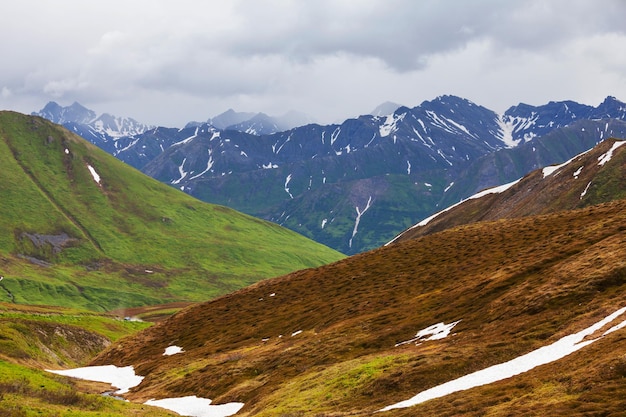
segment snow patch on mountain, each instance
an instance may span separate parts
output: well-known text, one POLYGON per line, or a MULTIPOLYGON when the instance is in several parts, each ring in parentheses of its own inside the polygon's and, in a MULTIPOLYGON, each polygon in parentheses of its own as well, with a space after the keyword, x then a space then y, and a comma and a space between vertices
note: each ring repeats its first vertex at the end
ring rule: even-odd
POLYGON ((391 114, 386 117, 385 121, 379 128, 379 133, 381 137, 386 137, 397 130, 397 124, 402 121, 405 117, 407 113, 403 113, 399 115, 395 114, 391 114))
MULTIPOLYGON (((114 394, 123 394, 128 392, 132 388, 138 385, 143 381, 144 377, 136 375, 133 366, 119 367, 112 365, 104 365, 102 366, 93 366, 63 370, 47 370, 48 372, 80 379, 108 383, 118 389, 114 394)), ((211 399, 201 398, 195 396, 190 396, 174 398, 166 398, 158 400, 148 400, 144 404, 158 407, 170 410, 184 416, 195 417, 227 417, 237 413, 244 405, 244 403, 234 402, 218 405, 212 405, 211 399)))
POLYGON ((87 167, 95 182, 99 185, 101 180, 100 176, 96 171, 91 165, 87 164, 87 167))
POLYGON ((581 193, 580 197, 581 201, 582 199, 586 194, 591 184, 591 182, 589 182, 585 188, 581 193))
POLYGON ((612 146, 609 151, 602 155, 598 158, 598 166, 602 166, 611 160, 614 151, 626 143, 626 141, 616 141, 612 146))
POLYGON ((196 127, 195 131, 193 135, 187 138, 173 144, 172 145, 172 146, 176 146, 188 143, 194 139, 198 136, 199 128, 200 127, 196 127))
POLYGON ((286 178, 285 182, 284 187, 285 192, 289 195, 292 200, 294 198, 289 189, 288 185, 292 178, 292 176, 290 173, 286 178))
POLYGON ((511 120, 510 118, 506 118, 503 116, 499 116, 496 120, 498 125, 500 129, 500 137, 506 147, 511 148, 516 147, 520 143, 521 139, 515 140, 513 138, 513 132, 515 128, 515 124, 511 120))
POLYGON ((350 237, 349 243, 349 247, 352 247, 353 238, 355 237, 358 232, 358 227, 362 216, 371 206, 372 198, 370 195, 369 198, 367 202, 366 207, 361 211, 358 206, 355 207, 357 215, 356 220, 355 218, 355 223, 351 238, 350 237))
POLYGON ((190 180, 200 177, 205 174, 205 173, 210 171, 214 164, 214 161, 212 155, 213 151, 210 147, 208 150, 209 158, 207 162, 207 166, 203 171, 198 174, 191 177, 190 176, 190 180))
POLYGON ((578 177, 581 173, 584 167, 582 165, 580 168, 576 170, 573 174, 573 177, 576 179, 578 179, 578 177))
POLYGON ((187 176, 188 172, 184 171, 184 166, 187 159, 188 158, 184 158, 181 164, 178 168, 180 176, 179 179, 174 180, 170 183, 174 184, 178 184, 187 176))
POLYGON ((585 151, 575 156, 561 164, 553 165, 545 167, 542 170, 543 178, 545 178, 553 174, 558 171, 563 167, 569 164, 581 156, 585 154, 590 151, 585 151))

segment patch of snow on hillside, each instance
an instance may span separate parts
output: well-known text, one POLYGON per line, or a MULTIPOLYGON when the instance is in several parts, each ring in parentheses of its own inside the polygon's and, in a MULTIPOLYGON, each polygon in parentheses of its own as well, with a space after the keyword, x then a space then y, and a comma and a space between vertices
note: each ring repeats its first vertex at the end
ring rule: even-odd
POLYGON ((400 115, 391 114, 386 116, 386 120, 379 128, 379 133, 381 137, 386 137, 397 130, 397 123, 403 120, 407 113, 404 113, 400 115))
POLYGON ((437 149, 437 152, 444 160, 446 162, 451 166, 453 165, 451 161, 448 160, 446 156, 445 156, 441 150, 442 149, 437 149))
POLYGON ((360 220, 362 216, 371 206, 372 197, 370 195, 369 198, 365 208, 361 212, 358 206, 355 207, 357 215, 356 219, 355 220, 355 224, 352 235, 349 241, 349 246, 351 249, 353 239, 356 235, 358 231, 358 226, 360 222, 360 220))
POLYGON ((200 127, 196 127, 195 132, 193 135, 187 138, 173 144, 172 147, 175 146, 187 143, 191 141, 197 137, 198 136, 199 128, 200 127))
POLYGON ((290 173, 286 178, 285 182, 284 187, 285 192, 289 195, 292 200, 294 198, 290 191, 288 187, 288 185, 292 178, 292 176, 290 173))
POLYGON ((411 173, 411 166, 410 161, 407 160, 407 175, 410 175, 411 173))
MULTIPOLYGON (((94 366, 64 370, 47 370, 48 372, 80 379, 108 383, 118 389, 114 394, 123 394, 128 392, 132 388, 140 384, 145 377, 136 375, 133 366, 119 367, 112 365, 105 365, 101 366, 94 366)), ((229 403, 218 405, 211 405, 211 400, 200 398, 194 396, 174 398, 168 398, 160 400, 149 400, 145 404, 164 408, 179 413, 180 415, 192 417, 225 417, 230 416, 236 413, 243 407, 244 403, 229 403)))
POLYGON ((544 178, 552 174, 576 159, 581 156, 590 151, 588 150, 577 155, 561 164, 549 166, 542 169, 543 177, 544 178))
POLYGON ((276 144, 272 145, 273 152, 276 154, 278 154, 287 143, 291 141, 291 139, 292 135, 290 134, 284 142, 277 148, 276 149, 276 145, 278 145, 278 141, 276 144))
POLYGON ((543 178, 545 178, 550 175, 557 171, 562 167, 566 165, 568 163, 563 163, 563 164, 547 166, 542 169, 543 178))
POLYGON ((417 332, 414 338, 410 339, 406 341, 400 342, 395 345, 397 347, 409 343, 444 339, 449 335, 451 331, 460 321, 461 320, 448 324, 441 322, 430 326, 417 332))
MULTIPOLYGON (((114 152, 113 155, 116 156, 123 152, 124 152, 130 149, 136 144, 139 142, 139 139, 136 139, 132 141, 127 146, 121 149, 114 152)), ((117 141, 116 143, 116 150, 117 148, 117 141)))
POLYGON ((501 131, 501 136, 500 138, 505 145, 509 148, 516 147, 519 143, 521 139, 515 140, 513 138, 513 132, 515 128, 515 124, 508 117, 506 121, 503 116, 499 116, 496 120, 499 127, 501 131))
POLYGON ((96 171, 91 165, 87 164, 87 167, 91 174, 95 182, 100 185, 100 183, 101 179, 99 175, 96 171))
POLYGON ((421 330, 416 334, 417 338, 425 341, 432 340, 439 340, 444 338, 448 336, 453 328, 461 321, 459 319, 458 321, 448 324, 441 322, 421 330))
POLYGON ((172 181, 172 184, 177 184, 185 178, 188 173, 184 171, 184 165, 186 161, 187 158, 184 158, 181 164, 178 168, 180 176, 180 178, 172 181))
POLYGON ((591 184, 591 182, 589 182, 583 191, 580 196, 580 199, 582 199, 586 194, 591 184))
POLYGON ((476 135, 472 134, 464 125, 458 123, 451 119, 445 118, 444 118, 448 123, 453 125, 454 126, 459 130, 472 137, 477 138, 476 135))
POLYGON ((613 153, 616 149, 625 144, 626 144, 626 141, 616 141, 608 152, 602 155, 598 158, 599 163, 597 165, 602 166, 606 163, 610 161, 613 155, 613 153))
POLYGON ((157 400, 148 400, 143 404, 155 406, 173 411, 183 416, 198 417, 226 417, 236 414, 244 405, 243 403, 235 402, 218 405, 211 405, 212 400, 193 396, 175 398, 168 398, 157 400))
POLYGON ((209 155, 209 159, 208 160, 206 169, 201 172, 198 174, 191 177, 190 176, 191 181, 193 179, 195 179, 203 175, 207 172, 213 167, 214 163, 214 161, 212 155, 212 149, 209 149, 208 151, 209 155))
POLYGON ((585 166, 582 166, 574 172, 573 175, 575 179, 578 179, 578 177, 582 171, 584 167, 585 166))
POLYGON ((262 168, 265 169, 273 169, 278 168, 278 165, 271 162, 270 162, 266 165, 267 164, 262 164, 262 168))
POLYGON ((448 132, 453 134, 456 133, 454 129, 447 125, 435 112, 427 110, 426 113, 432 120, 434 125, 439 127, 448 132))
POLYGON ((114 393, 119 394, 127 393, 132 388, 140 384, 144 377, 135 374, 133 366, 119 367, 112 365, 105 365, 101 366, 94 366, 62 370, 47 370, 48 372, 80 379, 108 383, 119 389, 114 393))
POLYGON ((609 334, 619 330, 625 327, 626 327, 626 320, 625 320, 620 323, 612 327, 603 333, 603 336, 605 336, 609 334))
POLYGON ((409 407, 436 398, 442 397, 452 393, 465 390, 499 381, 528 371, 538 366, 558 360, 602 338, 607 334, 620 329, 626 326, 626 320, 608 330, 601 336, 591 339, 585 339, 615 320, 626 311, 626 307, 624 307, 587 328, 577 333, 563 337, 550 345, 540 348, 506 362, 486 368, 421 392, 410 399, 388 406, 379 411, 387 411, 393 409, 409 407))
POLYGON ((327 223, 327 219, 326 218, 322 220, 321 224, 321 228, 324 229, 324 228, 327 223))
POLYGON ((181 347, 173 345, 166 348, 163 354, 163 356, 169 356, 184 352, 184 351, 181 347))
POLYGON ((417 119, 418 122, 421 126, 424 132, 427 133, 426 125, 425 124, 421 119, 417 119))
POLYGON ((341 128, 339 127, 337 127, 333 132, 331 135, 331 139, 330 144, 332 146, 338 137, 341 131, 341 128))

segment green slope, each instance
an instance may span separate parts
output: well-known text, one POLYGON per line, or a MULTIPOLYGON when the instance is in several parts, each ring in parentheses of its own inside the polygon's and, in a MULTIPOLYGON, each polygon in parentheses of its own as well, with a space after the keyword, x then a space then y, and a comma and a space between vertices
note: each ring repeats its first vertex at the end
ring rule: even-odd
POLYGON ((300 269, 322 265, 343 258, 341 254, 276 225, 247 216, 227 208, 204 203, 148 177, 66 130, 43 119, 11 112, 0 112, 0 211, 0 273, 5 277, 0 283, 0 300, 29 304, 47 304, 79 306, 96 310, 179 301, 205 300, 263 279, 300 269))

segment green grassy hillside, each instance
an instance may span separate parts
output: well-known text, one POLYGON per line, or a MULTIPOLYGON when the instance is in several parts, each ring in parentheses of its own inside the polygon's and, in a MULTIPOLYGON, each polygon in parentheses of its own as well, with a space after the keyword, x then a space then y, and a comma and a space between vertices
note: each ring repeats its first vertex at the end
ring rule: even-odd
POLYGON ((26 304, 45 304, 83 307, 94 310, 108 310, 116 308, 179 301, 205 300, 267 278, 300 269, 322 265, 343 258, 341 254, 276 225, 247 216, 227 208, 204 203, 148 177, 66 130, 43 119, 11 112, 0 112, 0 274, 5 277, 0 283, 0 300, 26 304))

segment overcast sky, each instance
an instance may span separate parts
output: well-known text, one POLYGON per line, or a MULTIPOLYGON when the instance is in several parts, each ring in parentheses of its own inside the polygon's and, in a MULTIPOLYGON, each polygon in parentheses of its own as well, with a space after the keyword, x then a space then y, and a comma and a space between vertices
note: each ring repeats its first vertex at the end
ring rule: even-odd
POLYGON ((454 94, 501 113, 520 102, 536 105, 569 99, 596 107, 608 94, 626 102, 626 0, 314 0, 13 0, 0 4, 0 108, 28 113, 39 110, 50 100, 66 106, 76 101, 98 112, 131 117, 148 124, 181 127, 190 120, 203 121, 228 109, 280 115, 292 109, 307 113, 321 123, 329 123, 367 113, 386 100, 412 107, 443 94, 454 94))

